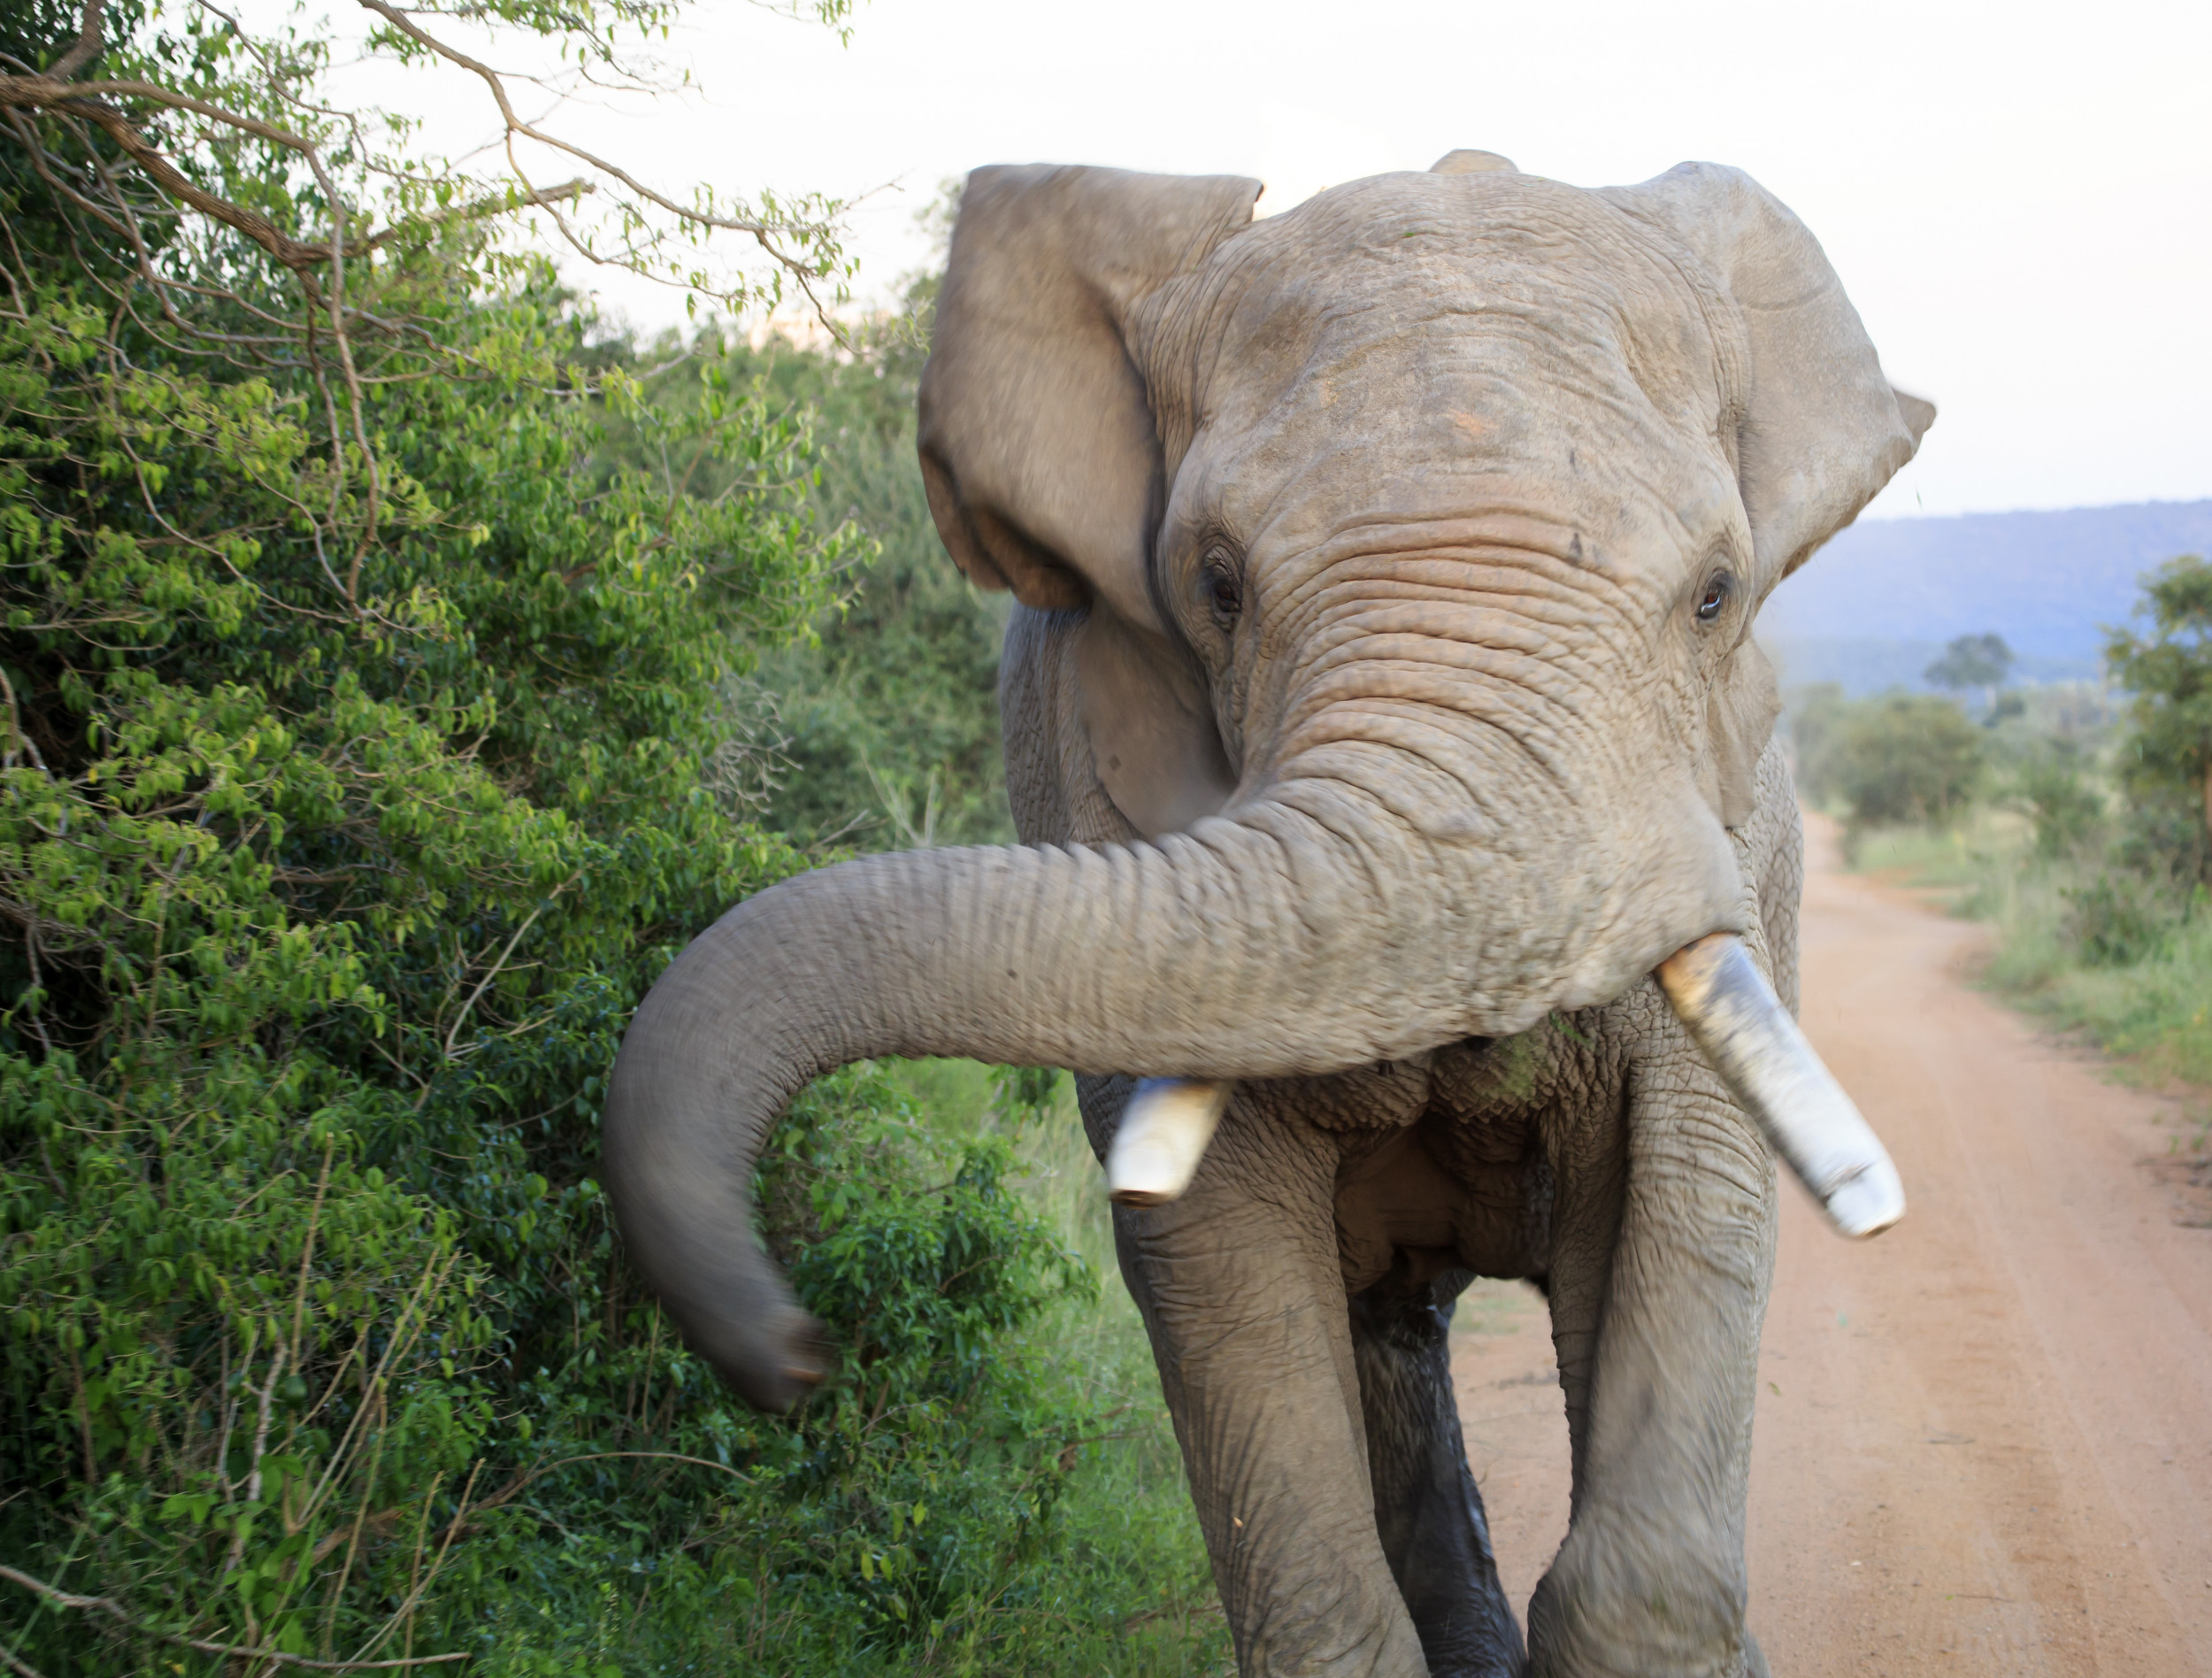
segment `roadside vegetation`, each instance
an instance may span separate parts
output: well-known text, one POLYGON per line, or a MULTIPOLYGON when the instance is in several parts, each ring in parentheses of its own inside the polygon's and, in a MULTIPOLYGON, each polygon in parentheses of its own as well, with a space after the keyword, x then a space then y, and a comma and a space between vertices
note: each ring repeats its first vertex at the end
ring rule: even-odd
MULTIPOLYGON (((762 1166, 763 1232, 843 1348, 838 1377, 792 1417, 750 1413, 682 1349, 630 1274, 595 1182, 597 1102, 627 1012, 682 943, 746 893, 856 849, 1004 835, 993 682, 999 618, 936 554, 912 458, 911 402, 929 301, 840 347, 749 346, 713 327, 648 344, 608 330, 557 281, 543 241, 573 241, 729 312, 837 289, 834 204, 655 195, 577 153, 590 179, 549 189, 427 158, 385 113, 337 104, 324 35, 248 35, 212 4, 30 0, 0 12, 0 1666, 27 1677, 443 1669, 503 1674, 1213 1672, 1227 1646, 1137 1316, 1114 1274, 1103 1205, 1065 1082, 1030 1069, 864 1064, 804 1094, 762 1166), (716 266, 732 236, 752 267, 716 266)), ((456 42, 628 74, 615 47, 677 16, 652 0, 398 10, 363 1, 371 50, 485 96, 456 42)))
POLYGON ((2108 681, 2004 689, 2002 645, 1993 637, 1967 637, 1929 674, 1961 697, 1891 694, 1851 702, 1836 688, 1801 689, 1788 696, 1801 791, 1809 803, 1839 817, 1852 866, 1950 891, 1956 912, 1991 922, 1996 946, 1985 976, 1994 989, 2062 1028, 2082 1032, 2141 1076, 2212 1084, 2212 565, 2185 555, 2149 575, 2133 622, 2108 634, 2108 681))

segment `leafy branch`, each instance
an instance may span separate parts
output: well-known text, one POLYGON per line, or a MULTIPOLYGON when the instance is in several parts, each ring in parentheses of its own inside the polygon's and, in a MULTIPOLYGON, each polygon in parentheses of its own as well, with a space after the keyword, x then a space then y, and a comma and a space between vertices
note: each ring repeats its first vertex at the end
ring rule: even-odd
MULTIPOLYGON (((347 1661, 318 1659, 269 1648, 257 1648, 188 1636, 140 1622, 122 1605, 106 1597, 72 1594, 12 1567, 0 1564, 0 1577, 33 1592, 58 1607, 100 1613, 137 1635, 207 1654, 303 1670, 333 1673, 390 1670, 457 1663, 472 1658, 468 1651, 407 1658, 347 1661)), ((31 1670, 12 1654, 9 1662, 19 1673, 31 1670)))
MULTIPOLYGON (((642 38, 677 15, 672 0, 518 0, 417 8, 360 0, 371 56, 462 73, 488 93, 501 126, 503 173, 476 175, 455 160, 417 156, 411 120, 380 108, 342 109, 313 95, 328 64, 326 42, 255 36, 214 0, 190 0, 191 53, 111 36, 106 0, 84 0, 74 39, 57 46, 45 69, 0 57, 0 131, 65 221, 84 227, 79 247, 127 250, 126 269, 88 262, 81 277, 107 292, 108 355, 121 371, 126 322, 181 358, 212 358, 251 373, 303 372, 320 397, 319 443, 330 462, 326 504, 309 517, 324 574, 349 617, 375 619, 362 581, 396 490, 370 412, 373 387, 436 373, 501 376, 595 396, 595 374, 524 344, 464 346, 441 327, 462 270, 515 282, 546 266, 526 217, 545 213, 561 244, 590 263, 633 273, 735 314, 777 304, 794 288, 825 322, 851 272, 838 246, 842 203, 820 195, 728 200, 703 187, 688 202, 651 185, 628 166, 519 114, 510 84, 518 79, 566 96, 539 76, 516 77, 450 40, 440 19, 556 48, 592 79, 664 92, 617 47, 626 25, 642 38), (713 273, 694 254, 720 235, 743 239, 766 260, 713 273), (518 147, 527 142, 587 170, 557 184, 534 180, 518 147), (612 243, 579 217, 586 203, 599 203, 612 243)), ((0 303, 0 321, 29 322, 35 283, 18 250, 0 267, 12 311, 0 303)), ((816 15, 835 26, 849 0, 822 0, 816 15)))

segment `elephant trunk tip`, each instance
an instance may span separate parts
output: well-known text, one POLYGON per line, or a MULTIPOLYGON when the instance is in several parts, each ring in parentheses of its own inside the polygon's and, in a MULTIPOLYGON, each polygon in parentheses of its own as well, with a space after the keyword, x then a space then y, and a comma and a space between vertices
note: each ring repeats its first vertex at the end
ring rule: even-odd
POLYGON ((828 1380, 835 1362, 834 1346, 826 1328, 801 1307, 792 1305, 772 1310, 748 1324, 744 1316, 711 1325, 697 1321, 695 1313, 680 1313, 679 1326, 686 1328, 686 1338, 730 1386, 757 1410, 781 1413, 795 1409, 828 1380))

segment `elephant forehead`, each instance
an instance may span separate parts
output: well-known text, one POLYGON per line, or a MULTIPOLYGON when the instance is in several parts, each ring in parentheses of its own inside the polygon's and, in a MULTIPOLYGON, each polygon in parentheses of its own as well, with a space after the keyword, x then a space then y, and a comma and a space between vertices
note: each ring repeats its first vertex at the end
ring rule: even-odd
POLYGON ((1564 403, 1503 369, 1409 366, 1399 389, 1346 394, 1321 377, 1294 383, 1264 411, 1209 420, 1175 465, 1162 534, 1164 552, 1222 531, 1234 536, 1262 571, 1293 558, 1337 568, 1364 555, 1400 561, 1417 554, 1497 557, 1517 551, 1544 552, 1620 583, 1672 589, 1686 566, 1719 552, 1748 562, 1750 533, 1734 474, 1717 442, 1669 423, 1629 394, 1606 403, 1564 403))
POLYGON ((1179 504, 1252 537, 1265 530, 1294 546, 1325 538, 1344 522, 1333 485, 1366 504, 1358 517, 1435 519, 1501 503, 1531 505, 1622 550, 1711 540, 1715 526, 1740 521, 1731 450, 1740 395, 1732 317, 1644 232, 1593 194, 1525 177, 1392 175, 1336 189, 1228 242, 1202 269, 1146 302, 1137 334, 1179 504))
POLYGON ((1163 349, 1179 335, 1203 340, 1205 351, 1192 366, 1194 399, 1202 405, 1226 391, 1298 378, 1313 362, 1342 362, 1409 335, 1433 343, 1440 328, 1519 319, 1526 343, 1571 360, 1606 355, 1662 409, 1740 402, 1726 340, 1736 336, 1724 299, 1686 250, 1670 248, 1599 194, 1529 176, 1395 173, 1332 189, 1279 217, 1253 224, 1223 244, 1162 302, 1163 349))

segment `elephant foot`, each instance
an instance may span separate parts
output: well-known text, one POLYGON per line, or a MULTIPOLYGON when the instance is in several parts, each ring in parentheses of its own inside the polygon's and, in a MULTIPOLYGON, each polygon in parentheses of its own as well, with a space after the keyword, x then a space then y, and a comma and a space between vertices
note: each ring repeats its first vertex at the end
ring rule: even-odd
POLYGON ((1527 1678, 1769 1678, 1765 1659, 1744 1622, 1744 1590, 1740 1564, 1730 1569, 1705 1565, 1674 1545, 1656 1556, 1637 1557, 1625 1546, 1602 1546, 1578 1530, 1537 1589, 1529 1607, 1527 1678))
POLYGON ((1430 1678, 1524 1678, 1528 1669, 1516 1636, 1512 1647, 1496 1643, 1479 1654, 1471 1651, 1441 1666, 1432 1659, 1429 1668, 1430 1678))
POLYGON ((1471 1598, 1458 1613, 1431 1613, 1417 1620, 1430 1678, 1524 1678, 1528 1669, 1518 1624, 1509 1609, 1502 1612, 1487 1599, 1471 1598))

